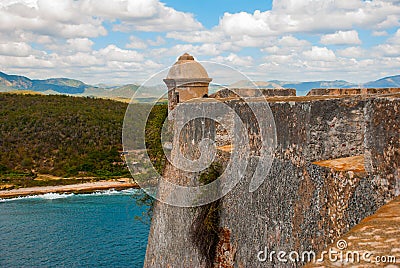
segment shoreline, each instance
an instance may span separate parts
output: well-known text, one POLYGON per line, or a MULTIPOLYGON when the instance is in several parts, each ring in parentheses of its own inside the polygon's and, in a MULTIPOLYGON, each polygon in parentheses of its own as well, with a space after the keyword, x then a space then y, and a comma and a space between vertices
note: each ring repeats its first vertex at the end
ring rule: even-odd
POLYGON ((110 190, 108 189, 122 190, 132 188, 140 188, 137 183, 133 182, 117 180, 118 181, 103 181, 91 182, 76 184, 67 185, 51 186, 31 187, 25 188, 21 188, 9 190, 0 190, 0 199, 6 199, 26 196, 33 195, 41 195, 51 193, 72 193, 77 194, 90 193, 101 190, 110 190))

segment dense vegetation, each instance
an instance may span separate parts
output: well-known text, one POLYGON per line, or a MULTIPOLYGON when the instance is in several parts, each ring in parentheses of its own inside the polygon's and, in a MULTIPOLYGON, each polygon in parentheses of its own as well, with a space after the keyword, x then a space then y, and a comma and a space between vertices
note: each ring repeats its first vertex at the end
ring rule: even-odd
POLYGON ((125 166, 120 154, 122 149, 121 136, 123 119, 127 104, 108 100, 59 96, 22 95, 0 94, 0 176, 3 180, 12 179, 16 180, 21 178, 32 179, 39 173, 65 177, 81 177, 90 176, 107 178, 109 177, 128 176, 129 172, 125 166))
POLYGON ((167 104, 160 104, 153 107, 151 112, 146 123, 145 142, 148 154, 152 162, 154 167, 160 175, 162 174, 165 166, 166 160, 161 142, 161 136, 162 132, 163 124, 168 114, 168 108, 167 104))
MULTIPOLYGON (((68 183, 74 183, 85 180, 84 178, 94 179, 131 177, 122 157, 122 128, 125 112, 128 104, 109 100, 77 97, 32 95, 0 94, 0 183, 4 184, 11 183, 17 187, 48 185, 58 185, 68 183), (63 180, 55 178, 50 181, 44 181, 36 178, 39 174, 48 174, 60 177, 72 177, 80 179, 63 180)), ((148 152, 157 170, 162 171, 165 161, 160 140, 161 127, 167 114, 167 104, 154 106, 146 126, 146 144, 148 148, 148 152)), ((139 114, 145 104, 134 104, 133 109, 139 114)))

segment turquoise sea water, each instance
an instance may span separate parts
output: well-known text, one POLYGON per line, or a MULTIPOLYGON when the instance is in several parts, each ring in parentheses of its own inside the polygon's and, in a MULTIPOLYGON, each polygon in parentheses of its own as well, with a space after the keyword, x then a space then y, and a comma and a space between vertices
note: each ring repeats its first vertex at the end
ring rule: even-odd
POLYGON ((139 216, 147 208, 137 206, 132 196, 134 190, 128 190, 119 192, 111 190, 99 193, 80 195, 68 194, 52 194, 8 200, 0 200, 0 267, 142 267, 144 259, 149 229, 149 225, 134 219, 135 214, 139 216))

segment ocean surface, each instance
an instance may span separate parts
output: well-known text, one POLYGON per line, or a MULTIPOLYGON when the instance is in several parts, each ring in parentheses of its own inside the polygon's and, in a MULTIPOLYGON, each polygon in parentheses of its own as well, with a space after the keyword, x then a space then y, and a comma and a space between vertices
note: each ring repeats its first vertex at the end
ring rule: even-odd
POLYGON ((133 197, 135 190, 115 191, 111 190, 97 193, 77 195, 73 194, 50 194, 5 200, 0 199, 0 267, 142 267, 146 249, 149 225, 135 218, 135 216, 141 216, 146 207, 137 206, 133 197))

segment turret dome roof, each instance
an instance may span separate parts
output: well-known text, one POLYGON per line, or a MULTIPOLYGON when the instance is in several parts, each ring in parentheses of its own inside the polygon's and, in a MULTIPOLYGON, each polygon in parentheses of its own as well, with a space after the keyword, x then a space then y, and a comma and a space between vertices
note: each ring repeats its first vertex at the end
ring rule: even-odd
POLYGON ((185 53, 179 57, 178 60, 170 69, 167 76, 167 79, 208 79, 209 77, 207 72, 203 66, 198 62, 194 60, 194 57, 187 53, 185 53))

